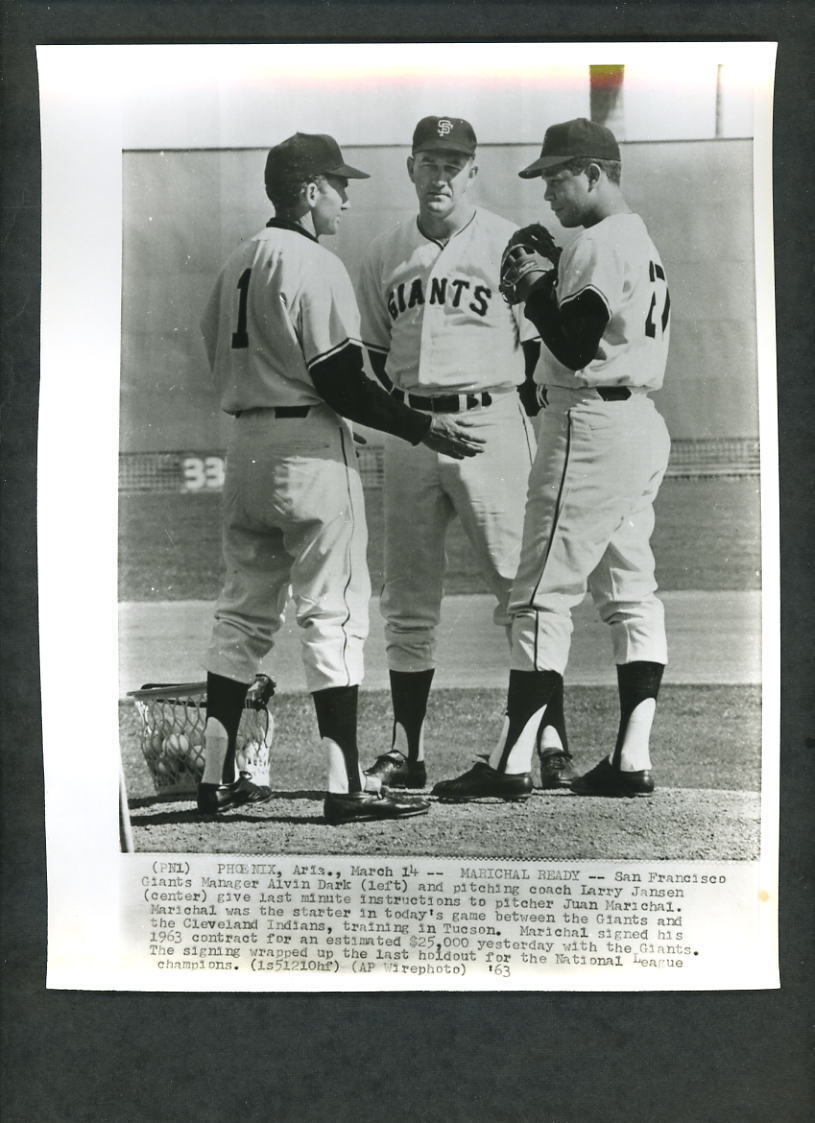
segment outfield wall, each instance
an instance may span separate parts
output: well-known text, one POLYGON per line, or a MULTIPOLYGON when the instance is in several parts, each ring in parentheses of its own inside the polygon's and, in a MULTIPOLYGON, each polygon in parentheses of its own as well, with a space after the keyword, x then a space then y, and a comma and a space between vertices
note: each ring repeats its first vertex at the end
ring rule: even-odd
MULTIPOLYGON (((238 242, 264 224, 272 212, 263 192, 264 149, 235 150, 129 151, 123 155, 123 275, 120 451, 127 453, 223 449, 229 422, 218 410, 196 324, 222 260, 238 242)), ((671 289, 673 328, 666 386, 656 397, 675 439, 755 438, 758 432, 752 194, 752 141, 741 139, 627 143, 623 145, 624 185, 627 201, 644 217, 665 262, 671 289)), ((355 280, 369 238, 415 211, 415 196, 405 170, 406 148, 343 146, 346 160, 370 172, 372 179, 351 184, 351 205, 338 236, 324 243, 340 255, 355 280)), ((480 147, 476 201, 522 224, 540 218, 564 241, 574 234, 560 229, 543 200, 540 181, 520 181, 516 172, 538 154, 536 146, 487 144, 480 147)))

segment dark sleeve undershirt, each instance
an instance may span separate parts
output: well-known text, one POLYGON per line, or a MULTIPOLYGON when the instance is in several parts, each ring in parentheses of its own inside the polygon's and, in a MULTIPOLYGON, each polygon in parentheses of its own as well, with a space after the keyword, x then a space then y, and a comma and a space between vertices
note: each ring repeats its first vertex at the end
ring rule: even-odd
POLYGON ((534 371, 538 361, 540 353, 540 344, 538 340, 528 340, 521 343, 524 356, 525 376, 525 381, 532 381, 534 371))
POLYGON ((375 375, 382 385, 388 390, 392 387, 392 383, 385 370, 386 364, 386 355, 378 351, 374 351, 368 348, 368 356, 370 363, 375 375))
POLYGON ((572 370, 581 370, 596 357, 600 342, 609 319, 607 307, 600 296, 591 290, 586 290, 559 308, 553 291, 555 275, 554 270, 531 294, 525 305, 525 315, 535 326, 549 349, 559 361, 572 370))
POLYGON ((359 424, 394 435, 413 444, 419 443, 429 430, 432 417, 414 410, 388 395, 384 390, 365 375, 363 367, 362 350, 358 345, 349 343, 342 350, 311 366, 309 372, 316 390, 326 403, 340 415, 359 424))

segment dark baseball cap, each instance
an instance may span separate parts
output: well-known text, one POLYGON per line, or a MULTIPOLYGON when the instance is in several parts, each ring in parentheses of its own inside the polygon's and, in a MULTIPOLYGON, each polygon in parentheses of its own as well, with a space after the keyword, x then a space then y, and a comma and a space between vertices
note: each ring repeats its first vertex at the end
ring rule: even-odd
POLYGON ((475 153, 477 144, 476 136, 470 123, 461 118, 444 116, 442 117, 428 116, 421 119, 414 130, 412 145, 412 151, 441 150, 456 151, 471 156, 475 153))
POLYGON ((551 168, 576 158, 611 160, 620 161, 620 150, 614 135, 608 128, 584 118, 579 118, 551 126, 546 130, 540 155, 538 159, 518 173, 521 178, 532 178, 544 175, 551 168))
POLYGON ((325 134, 309 134, 298 132, 270 150, 267 157, 265 172, 265 178, 268 185, 270 178, 289 173, 301 173, 305 175, 332 175, 348 179, 370 178, 368 174, 345 163, 339 146, 332 136, 325 134))

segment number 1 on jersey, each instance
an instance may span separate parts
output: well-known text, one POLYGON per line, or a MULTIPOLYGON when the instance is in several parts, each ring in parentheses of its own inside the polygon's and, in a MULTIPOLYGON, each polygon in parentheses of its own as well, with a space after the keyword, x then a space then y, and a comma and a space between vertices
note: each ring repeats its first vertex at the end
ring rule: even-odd
POLYGON ((242 274, 236 286, 239 292, 238 318, 236 331, 232 335, 231 345, 233 349, 248 348, 249 344, 247 329, 247 303, 249 283, 251 275, 251 268, 246 268, 242 274))
MULTIPOLYGON (((654 317, 657 305, 657 295, 654 291, 645 324, 645 335, 650 338, 656 338, 657 326, 654 317)), ((666 283, 665 288, 665 294, 660 321, 661 330, 663 335, 668 325, 670 310, 670 297, 666 283)), ((653 284, 658 279, 665 281, 665 272, 661 265, 649 262, 649 278, 653 284)))

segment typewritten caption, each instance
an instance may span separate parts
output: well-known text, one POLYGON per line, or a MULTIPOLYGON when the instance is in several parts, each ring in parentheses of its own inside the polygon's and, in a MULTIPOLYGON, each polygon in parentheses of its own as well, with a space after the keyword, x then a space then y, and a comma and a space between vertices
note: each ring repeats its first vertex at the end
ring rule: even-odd
POLYGON ((534 974, 621 974, 661 972, 664 986, 687 986, 678 976, 714 966, 730 942, 725 932, 710 931, 710 918, 720 912, 732 916, 732 893, 743 900, 750 864, 528 863, 425 859, 254 858, 129 856, 129 876, 134 876, 126 924, 130 952, 157 974, 219 975, 235 972, 292 978, 298 975, 371 977, 384 987, 397 978, 444 985, 476 976, 499 988, 534 974))

